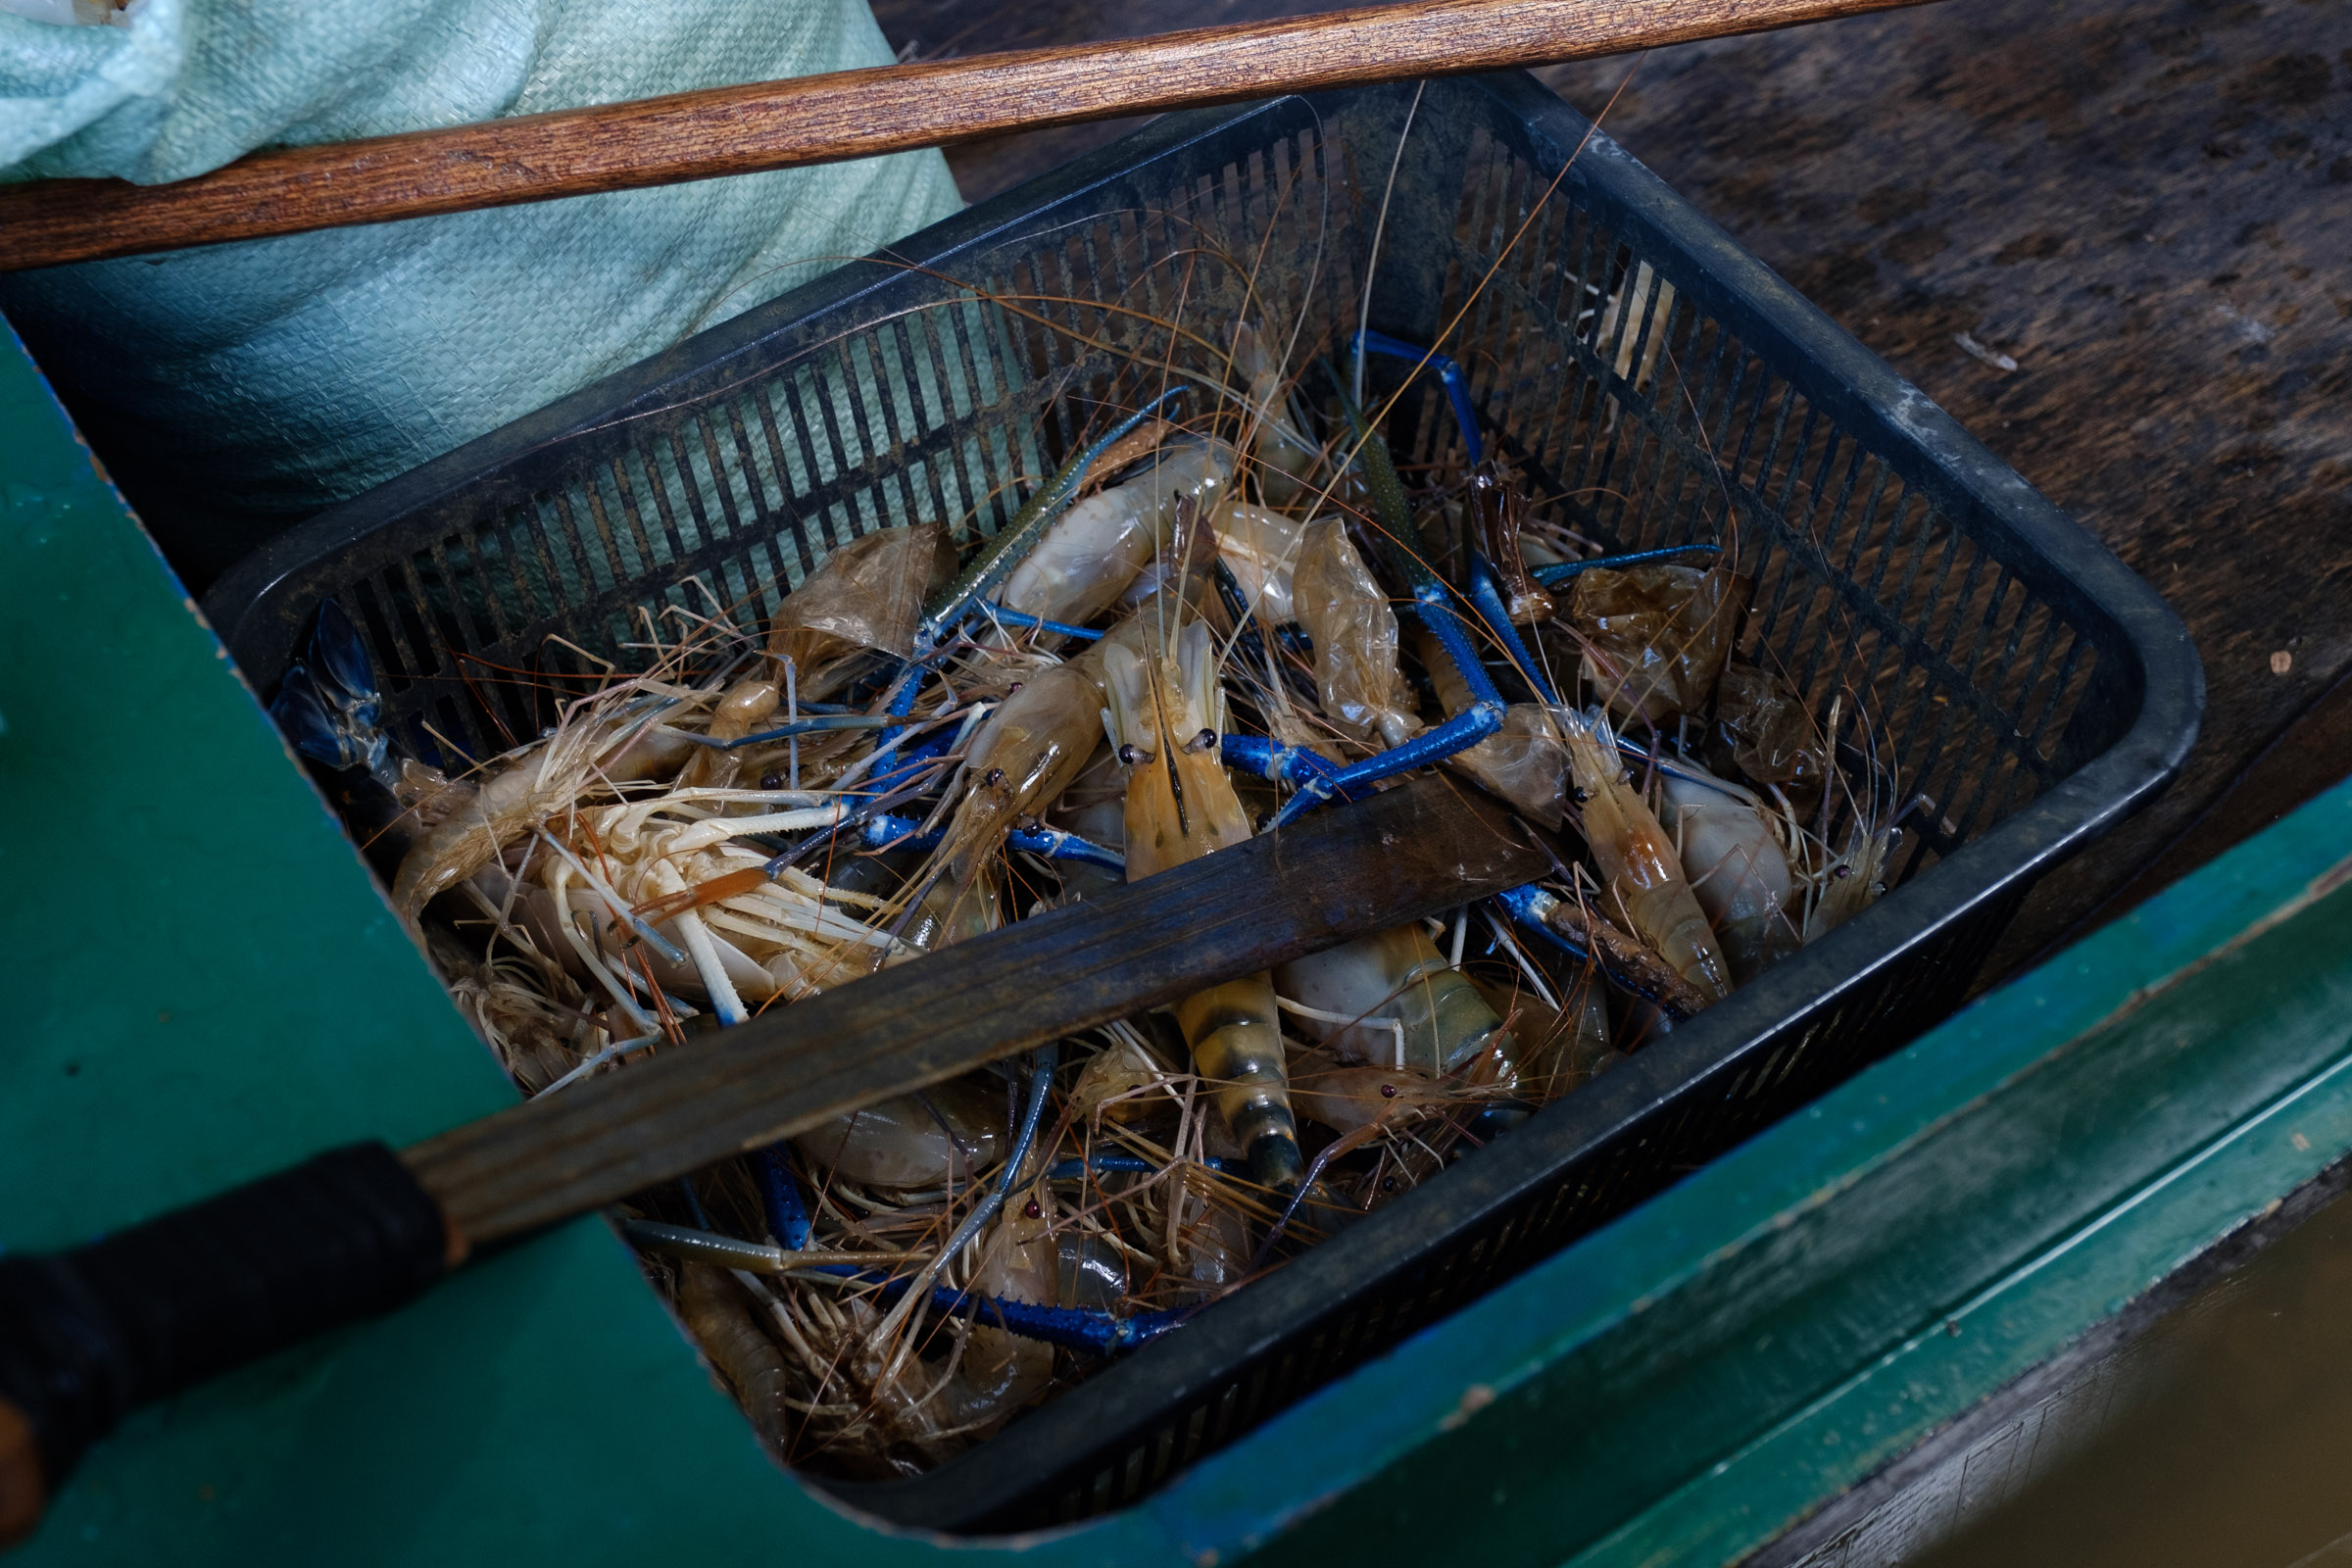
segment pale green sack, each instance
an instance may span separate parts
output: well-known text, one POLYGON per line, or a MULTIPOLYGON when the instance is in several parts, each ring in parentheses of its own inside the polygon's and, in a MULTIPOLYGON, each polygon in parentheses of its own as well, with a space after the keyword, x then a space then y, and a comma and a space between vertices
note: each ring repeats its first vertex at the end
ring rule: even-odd
MULTIPOLYGON (((956 210, 958 200, 940 154, 930 152, 0 276, 0 302, 182 570, 199 586, 271 533, 956 210)), ((329 141, 725 84, 889 63, 889 51, 863 0, 137 0, 118 14, 98 0, 0 0, 0 178, 111 174, 150 183, 203 172, 259 146, 329 141)))

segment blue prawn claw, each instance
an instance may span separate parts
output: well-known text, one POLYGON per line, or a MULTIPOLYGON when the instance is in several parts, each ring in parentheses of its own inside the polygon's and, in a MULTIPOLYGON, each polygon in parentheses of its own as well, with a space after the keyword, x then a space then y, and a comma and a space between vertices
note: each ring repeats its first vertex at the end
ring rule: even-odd
POLYGON ((331 597, 320 603, 318 622, 307 657, 289 667, 270 708, 272 718, 299 753, 338 770, 359 769, 381 773, 388 761, 389 742, 380 728, 381 697, 368 657, 354 624, 331 597))
POLYGON ((1483 442, 1478 430, 1465 373, 1458 363, 1446 355, 1370 330, 1357 332, 1350 344, 1355 354, 1373 354, 1413 361, 1437 373, 1446 392, 1465 445, 1469 466, 1476 466, 1483 459, 1483 442))
POLYGON ((357 628, 335 599, 329 597, 320 603, 308 662, 314 671, 326 677, 321 687, 357 726, 373 727, 380 719, 381 696, 371 662, 357 628))
MULTIPOLYGON (((1126 861, 1121 854, 1071 832, 1042 827, 1036 830, 1013 828, 1005 835, 1006 846, 1051 859, 1074 860, 1124 875, 1126 861)), ((882 814, 865 817, 857 830, 865 848, 924 851, 937 848, 946 836, 946 829, 924 831, 920 823, 912 818, 882 814)))
MULTIPOLYGON (((1558 700, 1541 667, 1516 631, 1503 599, 1498 575, 1491 564, 1475 551, 1471 554, 1467 597, 1485 627, 1543 703, 1553 706, 1558 700)), ((1466 376, 1458 363, 1446 355, 1375 332, 1359 332, 1354 340, 1358 352, 1412 360, 1435 370, 1444 385, 1472 469, 1483 461, 1483 445, 1469 394, 1466 376)))
POLYGON ((1686 556, 1720 554, 1721 546, 1710 543, 1692 543, 1605 556, 1579 561, 1556 563, 1531 568, 1531 574, 1538 583, 1546 588, 1555 587, 1592 569, 1619 569, 1686 556))
MULTIPOLYGON (((1472 467, 1482 461, 1483 448, 1467 387, 1467 379, 1458 364, 1445 355, 1374 332, 1361 332, 1354 340, 1359 351, 1417 361, 1438 372, 1445 387, 1472 467)), ((1468 594, 1485 624, 1544 704, 1556 704, 1556 697, 1512 626, 1501 597, 1499 581, 1490 562, 1473 553, 1468 594)), ((1541 586, 1551 589, 1594 567, 1620 568, 1691 555, 1720 553, 1720 546, 1709 543, 1692 543, 1532 567, 1528 574, 1541 586)))
POLYGON ((1493 735, 1501 725, 1506 708, 1478 655, 1446 584, 1403 542, 1414 537, 1411 515, 1386 447, 1363 414, 1343 391, 1340 400, 1358 443, 1357 457, 1378 514, 1380 551, 1391 570, 1409 586, 1412 609, 1457 669, 1472 699, 1468 707, 1440 726, 1347 767, 1325 772, 1313 770, 1277 812, 1271 826, 1279 828, 1319 805, 1409 769, 1437 762, 1493 735))

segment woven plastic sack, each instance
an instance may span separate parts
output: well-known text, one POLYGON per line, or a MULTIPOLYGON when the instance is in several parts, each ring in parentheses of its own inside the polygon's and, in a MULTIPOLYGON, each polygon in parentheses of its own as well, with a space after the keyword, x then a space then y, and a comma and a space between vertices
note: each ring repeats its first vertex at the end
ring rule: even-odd
MULTIPOLYGON (((144 516, 195 587, 281 528, 954 211, 958 201, 941 156, 928 153, 226 245, 0 277, 0 302, 144 516)), ((104 0, 0 0, 0 178, 112 174, 147 183, 196 175, 256 147, 338 140, 760 79, 886 64, 890 54, 863 0, 372 0, 367 5, 318 5, 316 0, 137 0, 118 13, 104 0)))

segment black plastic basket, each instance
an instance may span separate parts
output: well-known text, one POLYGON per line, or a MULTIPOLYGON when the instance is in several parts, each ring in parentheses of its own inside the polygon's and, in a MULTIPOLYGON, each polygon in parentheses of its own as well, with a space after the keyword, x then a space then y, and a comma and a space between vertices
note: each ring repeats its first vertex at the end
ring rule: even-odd
MULTIPOLYGON (((902 1524, 985 1532, 1074 1520, 1132 1502, 1182 1466, 1693 1168, 1945 1016, 2033 882, 2149 798, 2180 765, 2202 712, 2202 672, 2181 623, 2148 587, 1858 343, 1529 76, 1509 75, 1307 97, 1169 117, 1069 167, 752 312, 323 514, 224 577, 206 607, 247 675, 266 691, 289 663, 322 595, 351 609, 385 679, 393 725, 417 746, 486 754, 549 722, 545 702, 499 670, 582 671, 645 632, 640 609, 669 604, 759 627, 784 588, 841 540, 913 515, 1004 521, 1031 477, 1165 356, 1202 358, 1151 319, 1177 317, 1213 338, 1237 309, 1304 324, 1302 340, 1330 347, 1354 330, 1375 221, 1390 195, 1366 318, 1372 328, 1423 343, 1447 326, 1491 440, 1573 527, 1617 549, 1717 538, 1729 512, 1752 593, 1740 646, 1788 672, 1820 710, 1838 686, 1866 695, 1907 784, 1938 802, 1876 907, 1463 1163, 920 1480, 829 1489, 858 1507, 902 1524)), ((1390 426, 1400 455, 1429 459, 1452 438, 1442 398, 1415 395, 1390 426)))

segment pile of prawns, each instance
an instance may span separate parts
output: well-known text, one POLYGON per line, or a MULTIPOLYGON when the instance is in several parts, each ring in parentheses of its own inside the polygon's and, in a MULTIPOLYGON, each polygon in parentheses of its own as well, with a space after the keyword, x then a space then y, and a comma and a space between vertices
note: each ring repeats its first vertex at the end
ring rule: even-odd
MULTIPOLYGON (((786 597, 757 645, 728 618, 647 620, 646 670, 570 702, 549 734, 454 779, 390 746, 359 638, 331 602, 275 712, 303 751, 380 787, 397 912, 418 930, 463 1008, 526 1094, 545 1095, 716 1028, 1210 853, 1435 765, 1497 795, 1556 849, 1558 876, 1441 918, 1376 934, 863 1111, 641 1200, 623 1231, 775 1454, 851 1478, 919 1474, 1038 1400, 1402 1192, 1855 913, 1878 895, 1895 828, 1893 769, 1838 741, 1775 674, 1731 657, 1741 581, 1714 545, 1616 557, 1534 511, 1463 412, 1458 461, 1400 477, 1379 426, 1338 376, 1319 410, 1281 375, 1265 335, 1240 324, 1220 368, 1128 413, 1031 492, 1011 522, 962 551, 941 521, 879 529, 834 551, 786 597)), ((1362 333, 1350 347, 1453 376, 1444 358, 1362 333)))

